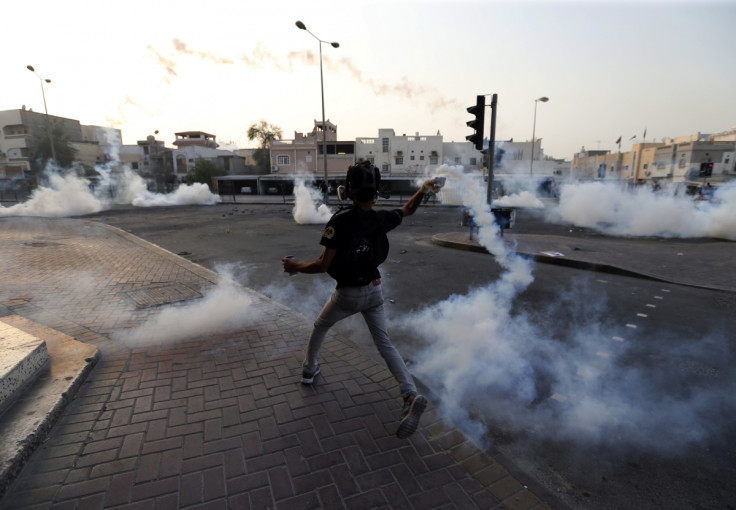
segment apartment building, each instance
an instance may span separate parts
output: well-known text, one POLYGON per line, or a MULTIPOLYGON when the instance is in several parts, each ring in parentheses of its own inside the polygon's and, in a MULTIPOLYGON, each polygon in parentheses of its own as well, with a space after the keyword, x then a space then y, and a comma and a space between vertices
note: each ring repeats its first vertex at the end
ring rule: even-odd
POLYGON ((355 141, 340 141, 337 137, 337 126, 328 120, 324 122, 315 120, 312 131, 307 133, 295 132, 294 139, 290 140, 274 140, 271 145, 271 172, 290 175, 306 173, 313 174, 318 178, 323 177, 325 173, 325 163, 328 178, 344 176, 347 168, 355 162, 355 141))
POLYGON ((575 155, 570 167, 570 177, 571 181, 588 180, 615 180, 637 185, 661 186, 667 184, 680 184, 692 189, 708 184, 715 186, 736 179, 736 128, 728 132, 723 132, 716 136, 698 133, 673 139, 665 139, 661 142, 642 142, 634 144, 631 151, 611 153, 610 151, 587 151, 583 149, 575 155))
POLYGON ((24 107, 20 109, 0 111, 0 178, 21 178, 30 173, 32 164, 30 151, 33 145, 34 138, 48 136, 50 128, 61 129, 65 137, 72 142, 80 142, 84 140, 80 123, 76 120, 53 116, 28 110, 24 107))
POLYGON ((356 149, 356 161, 368 160, 380 169, 383 175, 390 176, 405 176, 409 177, 422 175, 426 172, 431 173, 435 171, 439 165, 443 164, 443 140, 441 135, 428 136, 417 133, 413 136, 408 136, 404 134, 397 136, 394 130, 386 128, 378 130, 378 137, 370 138, 357 138, 355 143, 356 149))

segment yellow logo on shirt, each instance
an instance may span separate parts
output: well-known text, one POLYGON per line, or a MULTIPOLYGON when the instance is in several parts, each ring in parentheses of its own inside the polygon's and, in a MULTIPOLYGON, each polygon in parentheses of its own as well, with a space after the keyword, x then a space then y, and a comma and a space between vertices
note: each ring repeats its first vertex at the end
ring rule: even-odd
POLYGON ((334 237, 335 233, 334 228, 331 226, 330 226, 326 228, 322 236, 328 239, 332 239, 334 237))

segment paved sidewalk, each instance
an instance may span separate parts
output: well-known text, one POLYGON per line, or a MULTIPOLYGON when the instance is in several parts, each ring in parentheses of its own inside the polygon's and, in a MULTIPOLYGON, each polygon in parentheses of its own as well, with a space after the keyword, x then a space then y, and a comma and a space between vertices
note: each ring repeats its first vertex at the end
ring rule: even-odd
POLYGON ((498 453, 482 451, 443 420, 431 402, 417 433, 405 441, 394 436, 401 408, 397 386, 381 359, 359 349, 347 339, 329 337, 323 349, 323 373, 314 386, 305 388, 298 381, 303 350, 311 320, 248 289, 258 320, 234 333, 211 332, 167 345, 141 347, 116 340, 118 332, 130 330, 160 315, 172 302, 199 297, 217 284, 217 275, 182 258, 114 228, 97 223, 71 219, 13 218, 0 221, 0 316, 17 315, 97 347, 100 359, 44 441, 0 501, 2 509, 81 508, 352 508, 540 509, 554 506, 553 498, 532 487, 498 453))

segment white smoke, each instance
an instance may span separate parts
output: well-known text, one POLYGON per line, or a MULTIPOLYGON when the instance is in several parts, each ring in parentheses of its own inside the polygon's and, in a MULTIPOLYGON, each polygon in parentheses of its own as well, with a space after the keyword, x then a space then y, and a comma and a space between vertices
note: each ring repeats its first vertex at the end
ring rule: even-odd
POLYGON ((115 130, 102 128, 109 144, 109 162, 96 167, 99 177, 99 184, 93 185, 85 178, 59 168, 49 161, 44 172, 44 182, 35 189, 27 201, 8 207, 0 206, 0 216, 68 217, 96 213, 110 208, 115 204, 129 204, 140 207, 187 205, 211 205, 219 202, 221 197, 210 192, 206 185, 199 183, 191 185, 181 185, 173 192, 168 194, 156 193, 149 191, 144 180, 119 160, 120 140, 115 130))
MULTIPOLYGON (((734 404, 727 394, 728 382, 720 380, 717 386, 704 379, 700 388, 690 387, 684 389, 672 383, 672 374, 665 371, 645 371, 628 367, 623 357, 628 355, 629 344, 616 340, 616 327, 608 325, 606 295, 600 288, 577 283, 571 289, 557 289, 556 298, 543 309, 527 312, 514 309, 513 302, 532 282, 531 264, 506 248, 484 200, 485 194, 473 178, 452 168, 444 167, 437 172, 463 186, 464 205, 470 208, 480 228, 479 240, 505 269, 500 278, 492 284, 463 295, 457 295, 408 316, 398 325, 427 345, 414 353, 414 373, 439 395, 441 408, 448 418, 480 442, 484 442, 487 431, 485 420, 531 432, 540 437, 587 443, 637 447, 668 452, 712 436, 718 422, 734 412, 734 404), (558 317, 567 317, 570 323, 559 323, 558 317)), ((726 342, 704 334, 702 338, 679 342, 687 346, 677 350, 677 340, 669 341, 668 360, 674 365, 687 366, 698 353, 709 352, 726 342)), ((728 351, 719 355, 726 367, 734 356, 728 351)))
POLYGON ((563 185, 560 197, 559 212, 561 219, 577 226, 593 228, 608 234, 623 236, 653 236, 686 238, 693 237, 712 237, 736 241, 736 187, 717 188, 711 201, 697 201, 686 195, 678 195, 655 191, 644 186, 628 190, 618 185, 600 182, 563 185))
POLYGON ((327 205, 321 202, 322 198, 321 193, 316 189, 307 185, 307 181, 311 178, 309 176, 301 175, 296 177, 294 184, 295 204, 292 211, 295 221, 300 224, 325 224, 331 217, 333 213, 327 205))
POLYGON ((218 267, 221 272, 217 285, 209 289, 202 298, 188 301, 182 305, 173 305, 163 309, 149 321, 143 323, 137 328, 123 331, 113 334, 113 339, 133 347, 155 346, 174 343, 199 336, 236 331, 255 323, 260 312, 253 306, 255 301, 254 296, 238 283, 230 268, 218 267))
POLYGON ((530 192, 525 190, 519 193, 514 193, 510 195, 504 196, 494 200, 493 203, 494 206, 502 207, 533 208, 540 209, 544 208, 544 205, 540 199, 530 192))
POLYGON ((29 199, 25 202, 8 207, 0 206, 0 216, 25 216, 60 217, 75 216, 96 213, 107 208, 108 204, 99 197, 94 195, 86 181, 72 175, 62 176, 53 172, 48 178, 48 184, 40 186, 33 191, 29 199))

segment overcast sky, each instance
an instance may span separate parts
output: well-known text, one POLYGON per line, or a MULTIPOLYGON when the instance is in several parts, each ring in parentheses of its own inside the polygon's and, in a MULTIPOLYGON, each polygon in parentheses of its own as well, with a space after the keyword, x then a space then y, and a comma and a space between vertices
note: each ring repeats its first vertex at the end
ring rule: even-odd
POLYGON ((616 150, 615 139, 622 136, 622 150, 629 150, 634 137, 651 141, 699 132, 712 133, 736 127, 736 2, 594 1, 565 2, 557 1, 520 2, 444 0, 311 1, 181 1, 27 0, 3 5, 3 43, 0 88, 0 111, 25 107, 44 111, 39 79, 25 68, 29 64, 52 83, 44 85, 49 113, 91 124, 121 128, 124 143, 133 144, 156 131, 170 147, 175 132, 197 130, 215 134, 221 143, 253 148, 246 135, 248 125, 263 119, 282 128, 285 139, 292 139, 295 131, 308 132, 321 117, 319 41, 294 25, 300 19, 313 34, 340 47, 323 46, 326 117, 337 125, 340 140, 378 136, 378 128, 393 128, 397 134, 443 135, 446 141, 463 141, 471 131, 465 124, 471 117, 466 111, 478 94, 498 94, 496 140, 529 141, 533 132, 535 99, 547 95, 550 102, 537 104, 536 134, 548 156, 568 159, 581 148, 616 150))

